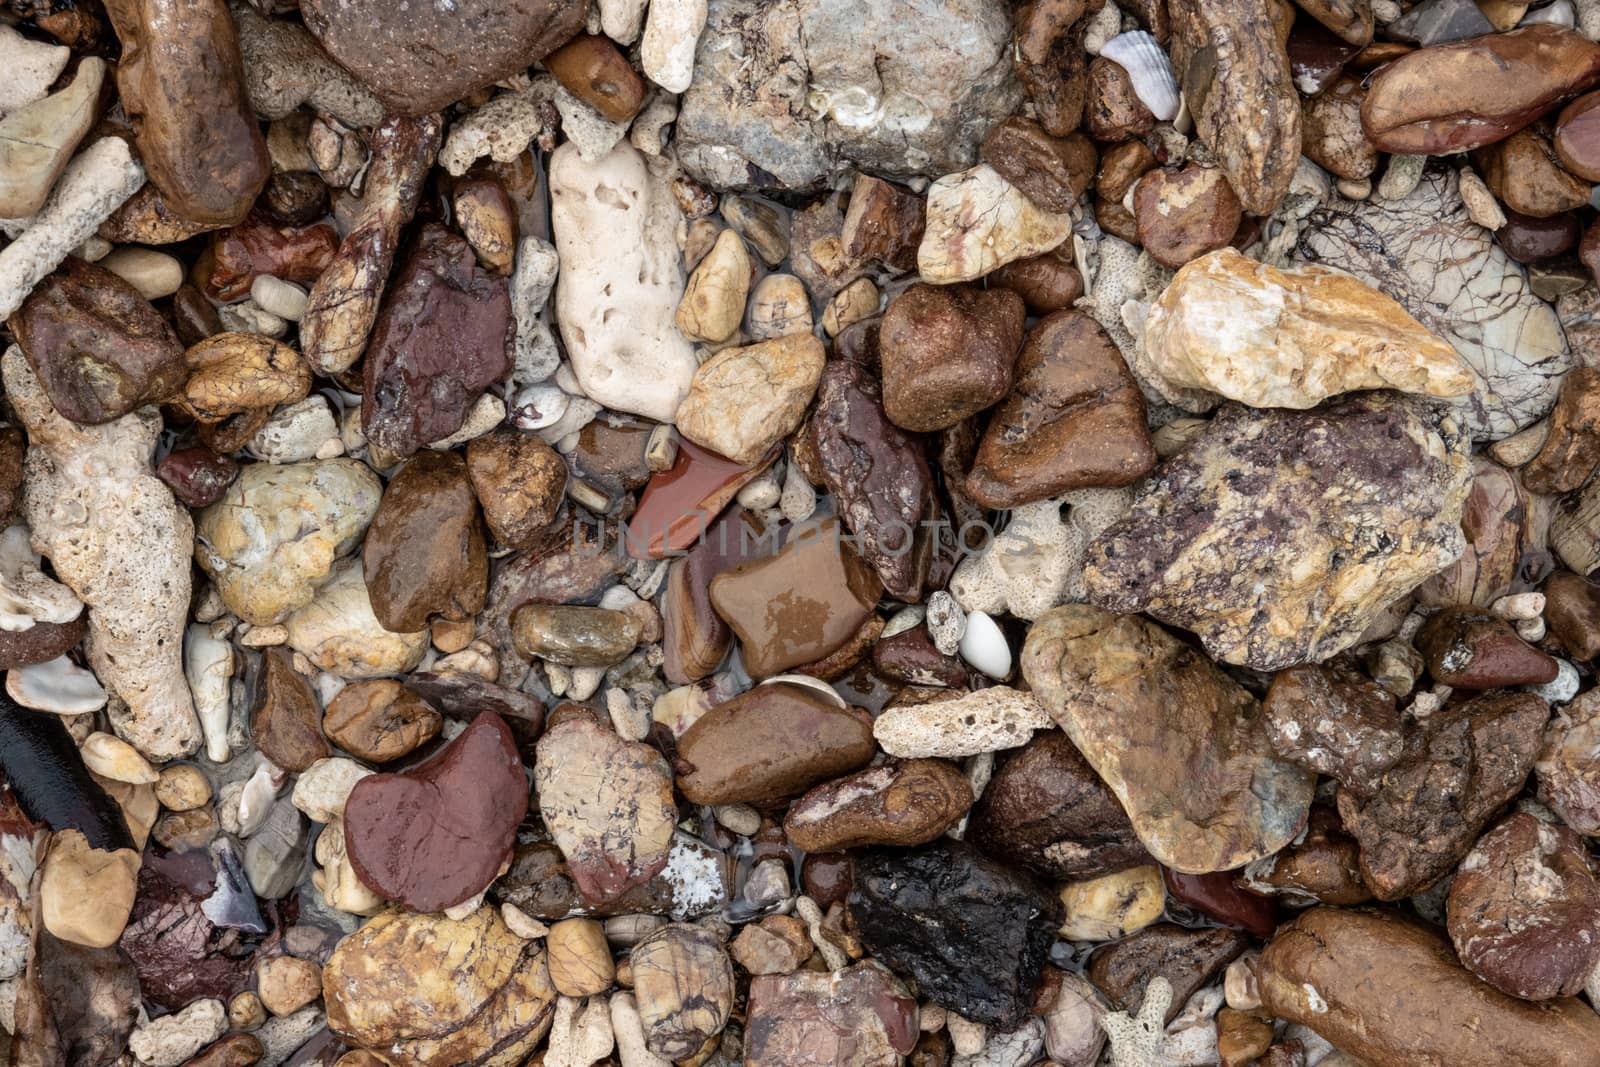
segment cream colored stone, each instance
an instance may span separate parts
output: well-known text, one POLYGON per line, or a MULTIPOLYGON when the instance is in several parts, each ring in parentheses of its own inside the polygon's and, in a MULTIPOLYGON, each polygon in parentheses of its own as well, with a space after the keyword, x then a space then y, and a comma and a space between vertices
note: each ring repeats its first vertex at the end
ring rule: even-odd
POLYGON ((923 281, 938 284, 975 280, 1009 262, 1049 252, 1071 236, 1072 216, 1044 211, 986 163, 971 169, 942 177, 929 186, 926 201, 926 228, 918 253, 918 269, 923 281))
POLYGON ((693 74, 696 44, 705 25, 708 13, 708 0, 651 0, 648 11, 640 47, 640 62, 645 74, 651 81, 672 93, 683 93, 689 88, 693 74))
POLYGON ((755 463, 777 442, 797 428, 815 391, 826 359, 822 343, 809 333, 723 350, 698 369, 675 418, 682 436, 746 466, 755 463))
POLYGON ((675 320, 680 332, 692 339, 721 342, 733 335, 739 326, 750 289, 751 259, 742 238, 733 229, 724 229, 709 252, 693 270, 676 311, 675 320))
POLYGON ((68 422, 57 413, 19 349, 13 346, 2 360, 5 393, 30 438, 22 502, 35 549, 50 558, 57 576, 89 606, 89 663, 95 675, 127 705, 114 716, 116 731, 148 757, 161 762, 191 752, 200 740, 200 726, 181 661, 185 621, 189 609, 194 528, 188 512, 154 474, 150 465, 163 424, 154 407, 142 408, 104 425, 85 427, 68 422))
POLYGON ((825 307, 822 317, 823 328, 830 337, 836 336, 851 324, 866 318, 877 312, 880 304, 880 294, 877 286, 868 278, 863 277, 852 282, 832 298, 825 307))
POLYGON ((81 62, 72 82, 66 87, 30 105, 8 113, 0 121, 0 218, 20 218, 35 215, 42 207, 77 146, 95 122, 106 66, 100 58, 88 57, 81 62))
POLYGON ((350 759, 341 757, 318 759, 297 777, 291 796, 292 804, 314 822, 325 824, 333 822, 341 817, 350 793, 358 782, 374 772, 350 759))
POLYGON ((317 838, 314 857, 321 866, 312 876, 314 887, 321 893, 324 903, 330 908, 358 915, 372 915, 386 907, 386 901, 363 884, 357 876, 345 850, 342 820, 335 820, 329 824, 317 838))
POLYGON ((147 1022, 137 1028, 129 1037, 128 1050, 146 1067, 179 1067, 221 1036, 227 1027, 227 1010, 220 1000, 208 998, 195 1001, 181 1010, 147 1022))
POLYGON ((753 341, 758 341, 813 332, 813 321, 810 300, 804 285, 798 277, 790 274, 771 274, 761 280, 752 291, 748 312, 748 334, 753 341))
POLYGON ((162 768, 155 786, 155 797, 161 805, 171 811, 182 812, 196 809, 210 802, 213 791, 209 780, 197 766, 190 764, 172 764, 162 768))
POLYGON ((94 948, 105 948, 116 943, 124 930, 135 898, 141 854, 130 849, 110 851, 92 848, 78 829, 59 830, 52 838, 44 863, 39 888, 41 912, 45 926, 58 939, 94 948))
POLYGON ((30 39, 9 25, 0 23, 0 116, 43 98, 51 85, 63 71, 71 55, 69 48, 30 39))
POLYGON ((253 1030, 266 1021, 266 1012, 258 995, 254 990, 247 990, 234 996, 228 1004, 228 1018, 230 1027, 240 1030, 253 1030))
POLYGON ((407 672, 418 665, 429 641, 426 629, 413 633, 397 633, 385 630, 374 616, 359 561, 352 559, 337 564, 329 581, 316 594, 313 600, 285 619, 290 646, 305 655, 317 668, 342 678, 352 679, 407 672))
POLYGON ((608 408, 670 423, 698 367, 690 342, 679 332, 673 319, 686 282, 673 234, 682 216, 665 181, 652 176, 641 153, 624 142, 599 161, 586 163, 570 143, 560 146, 550 159, 551 223, 560 260, 555 306, 571 365, 586 395, 608 408))
POLYGON ((1459 170, 1458 187, 1469 218, 1486 229, 1497 230, 1504 226, 1507 220, 1503 209, 1480 176, 1470 167, 1464 166, 1459 170))
POLYGON ((903 758, 937 757, 956 758, 1020 746, 1028 742, 1036 730, 1053 728, 1054 720, 1031 694, 1004 686, 994 686, 944 700, 888 708, 874 721, 874 736, 885 752, 903 758))
POLYGON ((114 249, 99 261, 99 265, 127 281, 147 300, 156 300, 173 294, 184 282, 184 267, 174 256, 152 249, 134 246, 121 246, 114 249))
POLYGON ((1165 890, 1160 867, 1146 865, 1064 885, 1059 891, 1064 917, 1058 935, 1068 940, 1101 942, 1125 937, 1161 919, 1165 905, 1165 890))
POLYGON ((1356 390, 1391 389, 1442 398, 1470 395, 1474 384, 1470 369, 1450 345, 1432 334, 1390 298, 1345 273, 1312 265, 1279 271, 1226 247, 1186 264, 1151 309, 1145 324, 1144 351, 1159 390, 1205 390, 1256 407, 1310 408, 1329 397, 1356 390))
POLYGON ((317 1000, 321 994, 321 968, 314 961, 287 956, 274 956, 258 961, 256 968, 257 991, 263 1006, 274 1015, 288 1015, 317 1000))
POLYGON ((566 997, 587 997, 603 992, 611 987, 615 972, 615 966, 602 924, 597 920, 586 918, 572 918, 559 921, 550 926, 546 941, 547 945, 551 980, 557 991, 566 997))
POLYGON ((92 673, 76 665, 68 656, 63 655, 47 661, 13 668, 6 672, 5 691, 20 706, 36 710, 63 715, 83 715, 97 711, 107 703, 108 695, 92 673))
POLYGON ((86 767, 100 776, 136 785, 153 784, 160 780, 160 774, 128 743, 108 733, 95 732, 88 737, 80 748, 80 754, 86 767))

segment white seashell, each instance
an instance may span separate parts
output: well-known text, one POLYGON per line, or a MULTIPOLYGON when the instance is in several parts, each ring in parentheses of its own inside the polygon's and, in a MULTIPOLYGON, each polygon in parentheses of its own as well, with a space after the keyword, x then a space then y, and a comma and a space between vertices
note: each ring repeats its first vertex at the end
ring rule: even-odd
POLYGON ((64 655, 48 661, 11 669, 6 675, 6 692, 17 704, 34 710, 66 715, 94 712, 106 704, 107 694, 93 673, 77 666, 64 655))
POLYGON ((848 707, 847 703, 830 684, 812 676, 800 674, 780 674, 764 680, 760 685, 787 684, 811 689, 837 703, 841 707, 848 707))
POLYGON ((1169 58, 1154 37, 1146 31, 1131 31, 1117 36, 1104 44, 1100 54, 1124 67, 1138 97, 1160 121, 1170 121, 1178 116, 1181 104, 1178 87, 1169 58))
POLYGON ((1003 679, 1010 673, 1012 662, 1011 651, 1004 635, 998 624, 985 612, 976 611, 967 615, 967 624, 959 643, 959 655, 973 667, 991 678, 1003 679))

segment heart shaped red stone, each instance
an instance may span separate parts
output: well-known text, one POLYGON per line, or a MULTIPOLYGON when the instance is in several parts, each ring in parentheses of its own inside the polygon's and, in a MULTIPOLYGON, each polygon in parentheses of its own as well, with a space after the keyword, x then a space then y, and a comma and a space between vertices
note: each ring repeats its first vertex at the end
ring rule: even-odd
POLYGON ((345 810, 345 846, 357 876, 374 891, 417 912, 436 912, 471 898, 491 882, 510 853, 515 833, 529 807, 529 789, 511 730, 498 715, 486 711, 442 751, 405 773, 372 775, 361 780, 351 792, 345 810))

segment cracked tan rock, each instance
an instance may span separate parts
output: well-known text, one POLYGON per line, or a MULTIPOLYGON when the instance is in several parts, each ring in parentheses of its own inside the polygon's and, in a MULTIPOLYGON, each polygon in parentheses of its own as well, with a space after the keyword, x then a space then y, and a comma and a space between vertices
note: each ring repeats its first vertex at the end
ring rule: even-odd
POLYGON ((798 427, 815 392, 826 360, 823 344, 809 332, 763 341, 753 345, 723 350, 698 368, 675 418, 679 432, 689 439, 744 466, 754 465, 776 443, 798 427))

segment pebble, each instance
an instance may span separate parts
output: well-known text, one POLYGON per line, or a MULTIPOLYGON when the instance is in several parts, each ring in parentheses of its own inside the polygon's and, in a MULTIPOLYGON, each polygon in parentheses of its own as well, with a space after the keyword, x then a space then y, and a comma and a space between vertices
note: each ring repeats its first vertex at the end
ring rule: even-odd
POLYGON ((117 781, 133 784, 154 784, 161 776, 135 748, 119 738, 103 732, 94 732, 85 740, 78 750, 86 767, 95 774, 117 781))
POLYGON ((1052 250, 1070 236, 1071 217, 1041 209, 987 163, 937 180, 929 188, 927 196, 927 224, 917 257, 918 273, 924 282, 939 284, 974 280, 1005 264, 1052 250))
POLYGON ((291 796, 292 804, 313 821, 322 824, 328 824, 341 819, 350 793, 357 783, 374 772, 351 760, 340 757, 330 757, 317 760, 297 776, 291 796))
MULTIPOLYGON (((74 151, 95 122, 106 66, 99 58, 87 57, 80 64, 70 84, 50 95, 12 107, 0 106, 0 191, 0 219, 23 219, 36 214, 44 205, 54 185, 71 158, 74 151)), ((28 63, 21 61, 22 79, 28 76, 28 63)), ((0 101, 9 91, 0 87, 0 101)))
POLYGON ((988 676, 997 680, 1003 680, 1010 675, 1012 663, 1010 648, 998 624, 986 612, 974 611, 967 615, 966 624, 958 645, 959 653, 964 660, 988 676))
POLYGON ((698 368, 676 413, 677 430, 686 438, 745 467, 756 465, 775 445, 798 427, 815 392, 825 364, 823 345, 808 332, 722 350, 698 368))
POLYGON ((180 1011, 151 1021, 134 1030, 128 1041, 129 1051, 148 1067, 178 1067, 221 1036, 227 1028, 226 1009, 220 1000, 207 998, 195 1001, 180 1011))
POLYGON ((931 841, 958 823, 972 803, 973 791, 956 766, 939 760, 912 760, 901 763, 888 763, 816 786, 793 803, 784 821, 785 836, 793 846, 808 852, 823 852, 873 845, 915 846, 931 841))
POLYGON ((92 948, 104 948, 118 943, 134 906, 140 855, 127 847, 111 851, 91 847, 81 832, 69 829, 56 832, 42 863, 38 894, 41 920, 50 934, 63 941, 92 948))
POLYGON ((1115 940, 1131 935, 1160 919, 1167 902, 1160 869, 1154 866, 1140 866, 1063 886, 1059 891, 1064 917, 1058 934, 1067 940, 1097 942, 1115 940))
POLYGON ((744 242, 736 231, 728 228, 720 233, 711 249, 690 274, 683 296, 678 305, 675 317, 680 333, 692 340, 726 342, 737 330, 744 316, 746 300, 750 290, 752 263, 744 242))
POLYGON ((286 956, 276 956, 257 961, 256 978, 258 994, 264 1007, 275 1016, 290 1015, 320 998, 322 993, 321 968, 313 961, 286 956))
POLYGON ((362 549, 363 574, 375 615, 385 629, 402 633, 422 630, 435 613, 454 620, 470 619, 482 610, 487 593, 488 563, 482 529, 465 459, 456 453, 426 451, 409 460, 391 477, 370 523, 362 549))
POLYGON ((730 959, 714 933, 702 927, 676 923, 665 926, 634 946, 630 954, 634 993, 647 1048, 657 1055, 680 1060, 694 1055, 727 1024, 733 1006, 734 978, 730 959))
POLYGON ((1010 290, 917 284, 891 301, 884 315, 880 335, 884 409, 891 422, 909 431, 926 432, 946 429, 1003 400, 1010 391, 1016 358, 1022 342, 1025 314, 1023 300, 1010 290))
POLYGON ((886 753, 903 758, 958 758, 1001 749, 1018 747, 1028 742, 1035 730, 1049 729, 1054 722, 1033 695, 1000 685, 961 695, 953 695, 923 703, 910 703, 885 709, 873 722, 873 735, 886 753))
POLYGON ((400 634, 385 629, 376 617, 358 564, 350 559, 336 564, 328 581, 313 593, 313 599, 284 619, 289 645, 317 668, 347 680, 402 672, 412 669, 420 662, 427 646, 427 630, 400 634))

